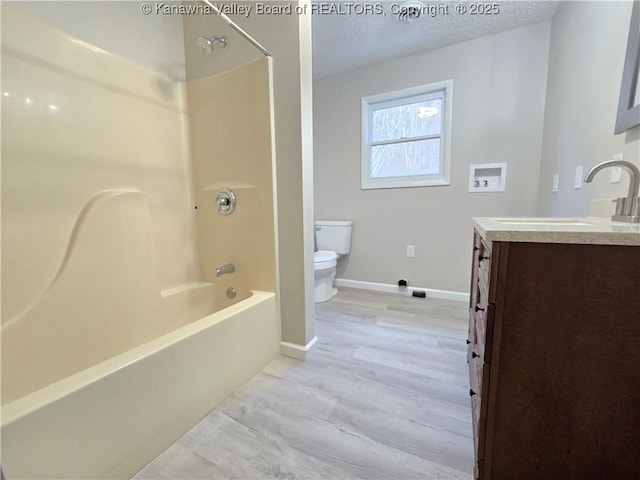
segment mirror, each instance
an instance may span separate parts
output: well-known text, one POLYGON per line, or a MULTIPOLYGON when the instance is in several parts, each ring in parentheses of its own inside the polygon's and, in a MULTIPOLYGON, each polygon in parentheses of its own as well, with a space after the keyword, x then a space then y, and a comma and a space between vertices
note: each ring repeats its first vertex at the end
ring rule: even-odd
POLYGON ((640 125, 640 1, 635 0, 633 3, 629 34, 626 54, 617 116, 615 128, 615 134, 620 134, 633 127, 640 125))

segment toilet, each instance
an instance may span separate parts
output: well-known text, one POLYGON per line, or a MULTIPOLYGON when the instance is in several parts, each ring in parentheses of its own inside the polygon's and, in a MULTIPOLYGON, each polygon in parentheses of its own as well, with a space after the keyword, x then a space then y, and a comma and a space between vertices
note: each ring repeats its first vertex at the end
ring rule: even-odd
POLYGON ((318 249, 314 255, 314 279, 315 291, 314 295, 315 303, 321 303, 330 300, 338 291, 333 285, 336 274, 336 268, 339 257, 349 253, 350 249, 352 226, 352 221, 315 221, 315 227, 316 245, 318 249))

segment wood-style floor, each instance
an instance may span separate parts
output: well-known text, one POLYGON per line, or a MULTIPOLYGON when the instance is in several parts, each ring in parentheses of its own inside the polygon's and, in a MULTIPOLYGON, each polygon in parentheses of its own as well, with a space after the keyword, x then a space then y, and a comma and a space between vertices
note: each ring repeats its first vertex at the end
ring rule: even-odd
POLYGON ((316 306, 316 334, 319 339, 316 349, 307 363, 281 356, 213 411, 197 425, 134 477, 139 479, 441 479, 471 478, 473 467, 473 444, 466 358, 467 308, 465 303, 435 299, 423 299, 344 288, 331 301, 316 306))

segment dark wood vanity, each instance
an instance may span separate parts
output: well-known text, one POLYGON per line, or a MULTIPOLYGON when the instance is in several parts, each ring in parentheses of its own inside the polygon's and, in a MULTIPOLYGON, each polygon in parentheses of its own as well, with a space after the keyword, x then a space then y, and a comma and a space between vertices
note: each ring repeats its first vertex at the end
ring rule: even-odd
POLYGON ((475 479, 640 479, 640 246, 488 240, 475 231, 469 317, 468 357, 475 454, 475 479))

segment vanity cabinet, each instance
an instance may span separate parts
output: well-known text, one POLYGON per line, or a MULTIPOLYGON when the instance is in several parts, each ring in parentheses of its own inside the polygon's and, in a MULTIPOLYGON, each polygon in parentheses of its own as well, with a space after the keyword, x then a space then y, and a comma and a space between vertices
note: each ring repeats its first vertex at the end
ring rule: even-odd
POLYGON ((473 260, 469 315, 468 359, 475 456, 475 479, 640 479, 640 246, 510 241, 489 241, 476 231, 473 244, 473 260))

